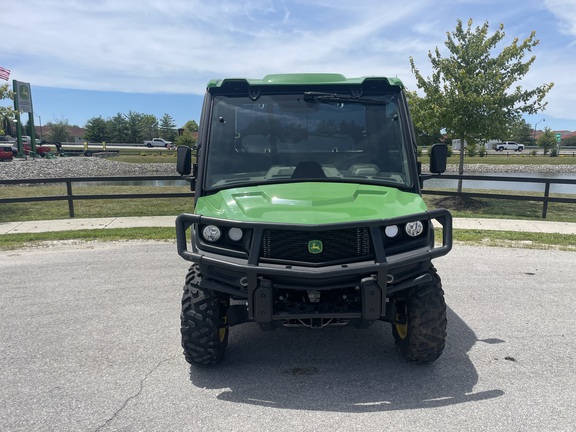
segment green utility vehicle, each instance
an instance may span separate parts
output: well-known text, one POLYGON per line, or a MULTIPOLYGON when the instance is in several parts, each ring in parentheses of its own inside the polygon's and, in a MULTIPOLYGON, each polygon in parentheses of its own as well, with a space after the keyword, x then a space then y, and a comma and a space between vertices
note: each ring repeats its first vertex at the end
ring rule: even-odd
MULTIPOLYGON (((448 253, 452 245, 452 217, 446 209, 428 210, 420 194, 423 177, 417 157, 415 137, 402 84, 397 78, 376 77, 348 78, 338 74, 284 74, 255 79, 229 79, 209 81, 202 110, 196 160, 188 147, 178 147, 177 169, 195 191, 195 214, 179 214, 176 223, 178 253, 193 263, 186 278, 182 302, 181 323, 182 344, 186 361, 199 367, 217 364, 225 357, 230 327, 245 322, 256 322, 263 330, 354 326, 362 329, 377 321, 388 321, 401 356, 408 361, 425 363, 436 360, 444 349, 446 333, 446 306, 440 279, 430 260, 448 253), (442 226, 442 239, 435 244, 433 220, 442 226)), ((447 146, 435 144, 430 153, 430 173, 440 173, 446 169, 447 146)))

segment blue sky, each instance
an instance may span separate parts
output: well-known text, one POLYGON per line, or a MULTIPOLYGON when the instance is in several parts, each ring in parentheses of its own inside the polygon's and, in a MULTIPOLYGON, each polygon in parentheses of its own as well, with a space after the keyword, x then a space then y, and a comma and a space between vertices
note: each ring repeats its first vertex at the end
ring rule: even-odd
POLYGON ((157 115, 170 114, 179 126, 192 119, 199 121, 202 97, 207 81, 212 78, 239 77, 261 78, 268 73, 303 72, 335 72, 349 76, 380 75, 399 76, 410 90, 417 90, 409 61, 411 55, 423 75, 432 73, 427 53, 437 47, 445 54, 446 32, 454 31, 458 18, 466 23, 470 17, 478 27, 487 21, 493 30, 504 23, 506 37, 501 46, 509 45, 515 37, 525 39, 533 29, 541 43, 532 51, 538 58, 521 84, 526 89, 552 82, 556 84, 547 97, 548 105, 545 112, 525 118, 530 124, 560 130, 576 130, 576 0, 467 0, 413 0, 401 2, 332 0, 223 0, 217 1, 183 0, 21 0, 10 2, 4 0, 0 5, 0 19, 3 35, 0 47, 0 66, 11 70, 10 83, 14 79, 31 84, 36 124, 64 120, 82 127, 92 117, 108 118, 129 111, 157 115))

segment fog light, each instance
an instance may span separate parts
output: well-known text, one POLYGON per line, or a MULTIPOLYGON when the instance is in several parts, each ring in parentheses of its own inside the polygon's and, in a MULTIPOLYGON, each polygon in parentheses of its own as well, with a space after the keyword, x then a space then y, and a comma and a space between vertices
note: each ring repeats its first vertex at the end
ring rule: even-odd
POLYGON ((202 234, 205 240, 211 242, 215 242, 219 240, 221 236, 221 230, 216 226, 212 225, 208 225, 203 228, 202 234))
POLYGON ((385 229, 385 233, 387 237, 392 238, 396 237, 398 235, 399 231, 399 229, 397 225, 393 225, 391 226, 387 226, 385 229))
POLYGON ((239 228, 233 227, 234 228, 230 228, 228 232, 228 237, 229 237, 231 241, 235 241, 236 242, 242 239, 243 235, 243 231, 239 228))
POLYGON ((416 237, 423 233, 424 227, 421 221, 414 221, 406 224, 405 229, 406 233, 410 236, 412 237, 416 237))

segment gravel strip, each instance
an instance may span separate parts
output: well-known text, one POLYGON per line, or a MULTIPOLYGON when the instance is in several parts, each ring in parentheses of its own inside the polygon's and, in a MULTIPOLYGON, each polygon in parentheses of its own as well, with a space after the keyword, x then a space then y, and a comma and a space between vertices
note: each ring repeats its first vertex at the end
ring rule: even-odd
POLYGON ((65 158, 16 160, 0 164, 0 180, 16 179, 57 178, 84 177, 138 176, 155 175, 177 175, 175 163, 149 163, 143 164, 120 162, 93 157, 63 157, 65 158))
MULTIPOLYGON (((150 163, 142 164, 119 162, 102 158, 73 157, 65 158, 16 160, 9 162, 0 163, 0 180, 17 179, 86 177, 168 175, 177 175, 175 168, 175 163, 150 163)), ((465 173, 506 172, 531 173, 576 173, 576 165, 502 165, 480 164, 466 164, 465 173)), ((448 165, 447 173, 458 173, 458 165, 448 165)), ((427 166, 423 162, 423 170, 427 171, 427 166)))

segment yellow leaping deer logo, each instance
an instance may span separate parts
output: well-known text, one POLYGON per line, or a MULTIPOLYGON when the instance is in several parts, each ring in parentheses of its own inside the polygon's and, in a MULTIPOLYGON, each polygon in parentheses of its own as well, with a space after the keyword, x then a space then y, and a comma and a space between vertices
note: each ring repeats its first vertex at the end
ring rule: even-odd
POLYGON ((322 241, 318 240, 310 240, 308 243, 308 251, 312 254, 318 254, 322 252, 323 250, 323 245, 322 241))

